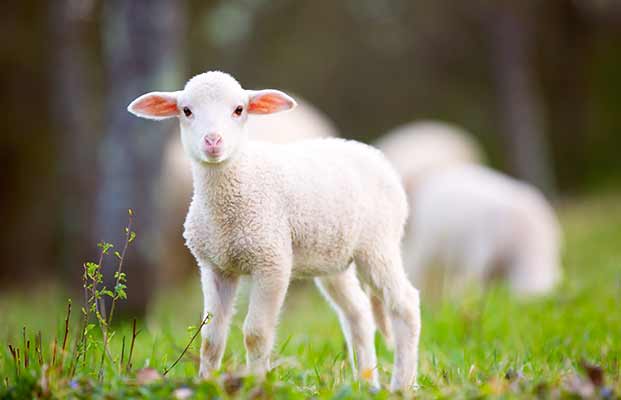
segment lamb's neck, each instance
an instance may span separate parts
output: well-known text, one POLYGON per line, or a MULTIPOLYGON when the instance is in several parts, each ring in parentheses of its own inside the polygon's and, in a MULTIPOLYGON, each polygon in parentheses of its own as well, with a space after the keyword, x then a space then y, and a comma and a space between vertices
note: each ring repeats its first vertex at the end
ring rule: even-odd
POLYGON ((217 164, 200 163, 195 161, 192 162, 192 167, 194 191, 194 199, 209 207, 218 207, 218 204, 225 199, 239 195, 243 178, 242 174, 243 154, 237 154, 233 158, 217 164))

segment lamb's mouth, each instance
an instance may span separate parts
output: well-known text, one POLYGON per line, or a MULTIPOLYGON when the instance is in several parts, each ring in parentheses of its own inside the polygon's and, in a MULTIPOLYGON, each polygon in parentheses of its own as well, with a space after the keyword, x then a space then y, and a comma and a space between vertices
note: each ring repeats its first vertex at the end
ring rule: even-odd
POLYGON ((223 158, 224 154, 224 149, 221 147, 216 147, 214 148, 203 148, 202 150, 204 157, 204 158, 210 162, 218 162, 223 158))
POLYGON ((225 157, 222 151, 215 154, 209 154, 205 152, 204 155, 204 162, 210 164, 216 164, 220 163, 225 160, 225 157))

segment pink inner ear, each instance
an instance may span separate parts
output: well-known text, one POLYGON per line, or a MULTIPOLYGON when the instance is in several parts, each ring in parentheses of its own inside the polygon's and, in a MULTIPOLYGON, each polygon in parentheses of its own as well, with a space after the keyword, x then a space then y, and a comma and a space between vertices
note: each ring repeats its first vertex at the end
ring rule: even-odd
POLYGON ((134 109, 138 112, 153 116, 162 117, 175 116, 178 112, 176 101, 172 99, 160 96, 153 95, 146 98, 138 102, 134 105, 134 109))
POLYGON ((263 94, 265 95, 260 95, 252 99, 249 103, 248 112, 258 114, 267 114, 286 110, 291 108, 292 106, 291 102, 287 99, 278 94, 263 94))

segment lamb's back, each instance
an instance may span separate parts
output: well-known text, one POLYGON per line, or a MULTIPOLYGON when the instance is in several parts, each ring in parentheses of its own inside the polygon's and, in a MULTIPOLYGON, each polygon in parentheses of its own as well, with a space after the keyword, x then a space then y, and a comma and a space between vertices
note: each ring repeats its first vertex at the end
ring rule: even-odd
POLYGON ((272 155, 270 168, 276 176, 274 191, 282 196, 282 206, 288 218, 295 258, 299 268, 313 274, 321 273, 322 268, 333 268, 335 263, 347 266, 356 247, 360 245, 362 240, 387 232, 386 236, 399 239, 407 213, 406 199, 398 177, 379 151, 371 147, 358 142, 339 139, 319 139, 284 145, 269 145, 257 144, 256 149, 272 155))

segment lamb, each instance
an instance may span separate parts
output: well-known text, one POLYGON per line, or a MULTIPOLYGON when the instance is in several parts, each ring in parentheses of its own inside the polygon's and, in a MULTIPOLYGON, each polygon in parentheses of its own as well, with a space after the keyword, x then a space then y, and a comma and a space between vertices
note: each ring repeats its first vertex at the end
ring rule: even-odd
MULTIPOLYGON (((179 131, 177 127, 165 147, 161 176, 159 182, 162 194, 159 204, 159 235, 158 240, 159 260, 157 272, 158 284, 160 288, 185 281, 195 270, 194 259, 184 244, 182 236, 183 224, 192 196, 192 181, 191 162, 185 154, 181 143, 179 131)), ((259 118, 250 118, 247 123, 247 130, 251 139, 275 143, 286 143, 313 138, 338 136, 336 127, 329 118, 311 104, 296 97, 298 105, 294 110, 284 113, 265 115, 259 118)))
POLYGON ((205 313, 212 313, 214 319, 202 329, 200 376, 205 377, 220 366, 232 313, 236 289, 240 275, 250 275, 252 282, 249 306, 243 329, 249 371, 262 377, 270 367, 270 352, 273 346, 278 316, 291 278, 312 277, 338 313, 349 350, 352 367, 358 376, 375 387, 379 386, 374 345, 374 329, 370 303, 358 280, 356 273, 385 304, 394 332, 396 350, 390 389, 399 390, 415 386, 420 328, 419 293, 407 280, 400 254, 400 242, 407 215, 407 200, 397 175, 380 152, 362 143, 332 138, 288 144, 273 144, 247 140, 246 125, 249 115, 274 113, 291 109, 297 105, 292 98, 278 90, 245 90, 228 74, 212 71, 191 78, 183 90, 175 92, 153 92, 140 96, 127 107, 129 111, 140 117, 155 119, 178 117, 184 149, 192 162, 194 194, 185 225, 184 237, 200 268, 205 313))
POLYGON ((406 266, 413 282, 423 283, 433 266, 443 266, 454 291, 461 291, 465 285, 484 282, 494 277, 506 277, 511 290, 522 297, 547 293, 555 287, 562 275, 560 265, 560 228, 554 211, 541 193, 534 187, 501 174, 483 166, 469 165, 452 168, 439 172, 423 182, 416 191, 406 245, 410 250, 406 259, 406 266))

